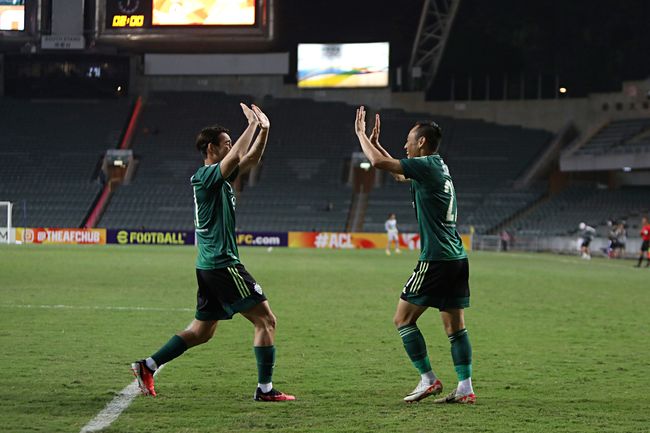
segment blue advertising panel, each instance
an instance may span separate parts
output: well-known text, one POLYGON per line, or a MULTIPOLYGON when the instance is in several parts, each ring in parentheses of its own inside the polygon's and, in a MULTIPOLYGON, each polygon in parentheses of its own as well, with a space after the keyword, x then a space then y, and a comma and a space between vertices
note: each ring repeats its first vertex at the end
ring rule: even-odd
MULTIPOLYGON (((114 229, 108 229, 106 235, 106 243, 110 244, 129 245, 194 245, 195 241, 195 235, 194 231, 147 230, 114 229)), ((236 235, 237 244, 241 246, 282 247, 288 247, 288 232, 238 232, 236 235)))
POLYGON ((128 245, 132 244, 151 245, 194 245, 194 231, 180 231, 158 230, 141 230, 119 229, 107 229, 107 243, 112 244, 128 245))

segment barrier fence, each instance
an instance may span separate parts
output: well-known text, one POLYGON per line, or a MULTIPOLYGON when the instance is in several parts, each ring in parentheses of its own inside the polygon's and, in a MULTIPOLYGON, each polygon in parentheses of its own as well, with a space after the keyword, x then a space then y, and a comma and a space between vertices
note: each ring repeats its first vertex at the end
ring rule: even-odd
MULTIPOLYGON (((508 251, 530 252, 549 252, 565 254, 577 254, 580 250, 582 239, 574 236, 539 236, 524 235, 513 237, 506 247, 508 251)), ((504 249, 499 236, 493 235, 474 235, 473 240, 473 246, 475 250, 490 251, 502 251, 504 249)), ((607 238, 595 237, 590 244, 591 256, 606 256, 609 250, 610 241, 607 238)), ((627 257, 637 257, 641 246, 641 239, 627 239, 622 256, 627 257)))
MULTIPOLYGON (((196 240, 194 231, 112 229, 54 228, 15 228, 15 239, 17 243, 38 244, 106 244, 129 245, 194 245, 196 240)), ((268 247, 347 249, 382 249, 387 247, 387 235, 383 233, 304 232, 237 232, 236 237, 237 244, 241 246, 268 247)), ((420 249, 420 235, 413 233, 400 233, 399 238, 400 248, 415 250, 420 249)), ((463 242, 467 250, 472 250, 472 237, 468 235, 461 235, 463 242)))

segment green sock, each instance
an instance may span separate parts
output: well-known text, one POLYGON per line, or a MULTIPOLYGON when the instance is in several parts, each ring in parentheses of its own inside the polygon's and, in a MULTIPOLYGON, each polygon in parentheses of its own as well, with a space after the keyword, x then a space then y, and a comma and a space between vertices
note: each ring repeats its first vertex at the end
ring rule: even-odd
POLYGON ((156 363, 158 367, 178 357, 184 353, 187 349, 187 345, 183 339, 179 335, 174 335, 171 339, 154 354, 151 357, 156 363))
POLYGON ((406 325, 398 328, 398 331, 402 339, 404 347, 411 361, 420 374, 424 374, 432 370, 428 356, 425 341, 417 325, 413 324, 411 325, 406 325))
POLYGON ((451 352, 454 365, 459 381, 461 381, 471 377, 472 373, 472 349, 466 328, 448 336, 451 346, 451 352))
POLYGON ((271 383, 272 381, 273 370, 275 362, 275 346, 255 346, 254 350, 257 363, 258 375, 258 382, 262 384, 271 383))

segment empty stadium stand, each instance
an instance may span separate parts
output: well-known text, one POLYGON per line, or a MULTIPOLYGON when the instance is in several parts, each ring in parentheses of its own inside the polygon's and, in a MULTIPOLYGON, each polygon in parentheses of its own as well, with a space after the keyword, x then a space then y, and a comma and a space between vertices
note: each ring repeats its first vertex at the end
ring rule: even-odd
POLYGON ((639 119, 631 119, 612 121, 603 128, 590 140, 581 147, 574 153, 577 155, 600 155, 618 153, 626 153, 630 152, 634 153, 650 151, 650 119, 646 118, 639 119))
MULTIPOLYGON (((16 120, 3 131, 8 142, 16 145, 2 148, 0 196, 16 203, 13 220, 16 225, 75 227, 81 224, 101 186, 93 179, 99 159, 106 149, 116 147, 129 114, 129 101, 75 102, 39 102, 1 99, 0 114, 16 120), (46 142, 29 127, 35 115, 40 120, 39 129, 51 132, 46 142)), ((346 227, 353 190, 347 183, 350 154, 360 148, 351 126, 354 107, 341 103, 326 103, 303 99, 286 99, 266 97, 260 104, 272 120, 272 128, 265 156, 254 183, 244 184, 237 203, 237 223, 240 230, 277 231, 298 230, 343 231, 346 227)), ((237 106, 238 102, 253 103, 251 96, 208 92, 157 92, 149 95, 132 143, 138 167, 131 182, 117 188, 98 226, 107 228, 192 229, 192 197, 189 178, 202 162, 193 144, 200 128, 217 122, 231 128, 234 138, 245 128, 245 120, 237 106)), ((458 194, 459 224, 464 231, 471 225, 479 232, 487 231, 539 198, 543 190, 512 191, 512 183, 551 138, 547 133, 515 127, 504 127, 473 120, 459 120, 443 117, 436 119, 445 131, 441 151, 451 170, 458 194)), ((382 231, 387 214, 395 211, 402 231, 417 231, 408 184, 398 184, 387 176, 369 195, 363 231, 382 231)), ((405 136, 414 123, 432 115, 394 110, 381 110, 383 124, 381 141, 393 156, 402 158, 405 136)))
MULTIPOLYGON (((320 104, 306 100, 276 100, 268 97, 262 105, 273 123, 257 185, 243 188, 237 202, 237 229, 242 230, 284 231, 289 230, 344 230, 349 206, 351 191, 341 183, 342 168, 347 154, 343 149, 350 147, 350 139, 354 138, 352 131, 340 133, 344 121, 350 123, 342 104, 320 104)), ((230 128, 234 138, 245 128, 245 119, 238 106, 239 102, 252 103, 250 96, 195 92, 185 93, 159 92, 149 96, 140 123, 140 127, 132 146, 138 160, 137 174, 132 182, 117 189, 99 225, 110 228, 141 228, 192 229, 192 195, 189 179, 202 162, 194 146, 195 137, 202 127, 218 123, 230 128)))
POLYGON ((286 231, 291 230, 344 231, 349 210, 352 191, 350 187, 345 185, 346 163, 357 141, 352 124, 355 109, 343 103, 326 103, 303 99, 283 99, 266 97, 261 103, 272 122, 272 128, 261 171, 258 185, 244 189, 238 210, 238 224, 242 230, 286 231))
POLYGON ((13 221, 14 226, 45 227, 79 227, 100 190, 100 183, 93 178, 97 173, 98 162, 106 149, 116 147, 130 112, 130 100, 78 101, 38 101, 0 98, 0 118, 2 122, 2 145, 0 149, 0 199, 14 202, 13 221))
MULTIPOLYGON (((345 231, 353 190, 347 183, 350 154, 360 149, 351 125, 355 107, 340 103, 266 97, 260 103, 272 122, 268 145, 255 182, 244 185, 237 202, 237 226, 238 230, 277 231, 302 230, 345 231)), ((237 106, 240 101, 251 103, 251 97, 207 92, 157 92, 149 96, 132 147, 138 159, 137 173, 132 182, 117 189, 99 225, 110 228, 143 228, 192 229, 192 197, 188 179, 201 162, 193 144, 196 133, 204 126, 219 122, 232 129, 235 138, 244 127, 244 119, 237 106)), ((439 118, 445 134, 442 150, 451 169, 459 196, 459 223, 465 231, 472 225, 479 233, 488 230, 540 197, 541 191, 512 192, 511 187, 518 174, 525 169, 551 137, 548 133, 514 127, 503 127, 479 121, 439 118)), ((387 214, 395 211, 402 231, 417 231, 408 185, 388 181, 370 192, 363 231, 382 231, 387 214)), ((426 114, 408 113, 401 110, 382 110, 382 142, 395 157, 402 157, 406 134, 416 121, 432 117, 426 114)))
POLYGON ((615 190, 601 189, 594 185, 573 185, 528 212, 508 225, 508 229, 521 235, 566 235, 575 233, 580 222, 584 222, 598 229, 601 235, 605 235, 607 220, 626 221, 634 226, 643 214, 647 214, 650 210, 650 187, 625 187, 615 190))

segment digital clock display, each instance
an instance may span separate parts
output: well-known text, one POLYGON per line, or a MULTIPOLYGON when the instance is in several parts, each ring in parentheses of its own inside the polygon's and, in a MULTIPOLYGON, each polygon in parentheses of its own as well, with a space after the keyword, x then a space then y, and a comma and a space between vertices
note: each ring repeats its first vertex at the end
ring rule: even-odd
POLYGON ((150 26, 151 6, 151 0, 106 0, 106 27, 118 29, 123 28, 141 28, 150 26))
POLYGON ((111 27, 117 28, 126 27, 144 27, 144 15, 113 15, 111 27))

